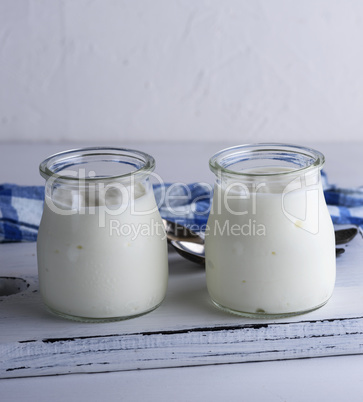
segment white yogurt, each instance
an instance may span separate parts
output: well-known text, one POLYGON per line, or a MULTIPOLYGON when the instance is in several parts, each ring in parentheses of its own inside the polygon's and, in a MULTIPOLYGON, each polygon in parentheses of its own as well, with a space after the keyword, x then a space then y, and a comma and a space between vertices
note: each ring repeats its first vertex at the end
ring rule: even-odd
POLYGON ((164 228, 155 201, 152 189, 147 190, 141 185, 137 185, 134 203, 124 203, 124 212, 112 215, 105 212, 105 205, 115 208, 125 202, 119 197, 119 192, 111 190, 98 192, 96 202, 90 202, 87 194, 62 188, 54 193, 51 201, 47 195, 38 236, 38 263, 40 290, 45 304, 56 312, 75 317, 104 319, 135 316, 154 309, 162 302, 166 292, 168 272, 167 247, 164 228), (60 215, 50 208, 48 204, 53 201, 56 207, 73 213, 69 215, 60 215), (145 214, 134 214, 132 207, 138 212, 152 211, 145 214))
POLYGON ((218 306, 235 312, 251 314, 273 314, 280 315, 297 313, 311 310, 326 303, 333 291, 335 280, 335 242, 332 222, 326 206, 320 182, 306 188, 290 191, 282 200, 282 191, 286 183, 269 185, 268 177, 265 184, 256 191, 250 189, 248 198, 242 188, 233 187, 228 196, 243 196, 238 199, 230 199, 225 203, 227 183, 217 182, 214 193, 213 208, 208 221, 209 230, 206 234, 205 244, 207 285, 211 298, 218 306), (306 207, 308 211, 307 220, 305 216, 306 207), (240 212, 239 216, 232 212, 240 212))

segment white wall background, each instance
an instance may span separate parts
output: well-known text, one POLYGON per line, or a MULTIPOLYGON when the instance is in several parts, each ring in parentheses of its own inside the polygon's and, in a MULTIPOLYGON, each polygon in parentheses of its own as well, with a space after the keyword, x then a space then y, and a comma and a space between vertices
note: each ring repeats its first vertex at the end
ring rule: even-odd
POLYGON ((131 141, 148 139, 165 140, 257 141, 326 141, 363 140, 363 1, 358 0, 115 0, 0 0, 0 140, 90 140, 131 141))

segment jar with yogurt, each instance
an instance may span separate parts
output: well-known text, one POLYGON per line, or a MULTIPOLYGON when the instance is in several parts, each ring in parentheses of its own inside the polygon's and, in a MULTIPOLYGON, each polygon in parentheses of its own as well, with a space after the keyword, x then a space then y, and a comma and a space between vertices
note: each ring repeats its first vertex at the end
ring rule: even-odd
POLYGON ((334 230, 324 197, 320 173, 324 163, 324 156, 318 151, 303 147, 280 144, 255 144, 238 146, 220 151, 210 159, 210 167, 216 176, 211 212, 208 221, 205 240, 206 274, 208 291, 214 304, 225 311, 249 317, 282 317, 308 312, 324 305, 332 295, 335 282, 335 243, 334 230))
POLYGON ((150 177, 155 165, 154 159, 145 153, 134 150, 115 148, 84 148, 52 155, 40 164, 40 173, 46 180, 44 209, 37 240, 37 254, 40 291, 45 305, 54 313, 67 318, 82 321, 114 321, 138 316, 148 312, 160 305, 166 293, 168 274, 167 243, 164 228, 155 200, 150 177))

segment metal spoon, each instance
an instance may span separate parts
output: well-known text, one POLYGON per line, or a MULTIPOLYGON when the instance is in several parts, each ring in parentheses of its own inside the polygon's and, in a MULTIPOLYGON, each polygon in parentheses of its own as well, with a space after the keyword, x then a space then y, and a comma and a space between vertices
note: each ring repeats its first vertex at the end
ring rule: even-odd
POLYGON ((171 241, 170 243, 179 254, 183 257, 195 263, 200 264, 204 266, 205 262, 204 245, 200 244, 193 243, 185 241, 171 241))
POLYGON ((184 226, 168 220, 163 218, 163 223, 165 227, 168 241, 179 254, 183 257, 193 262, 203 265, 205 265, 204 242, 204 237, 197 233, 192 231, 184 226))
POLYGON ((186 227, 180 224, 171 221, 166 219, 162 219, 164 225, 166 230, 167 237, 169 241, 180 241, 193 243, 201 245, 204 245, 204 237, 202 237, 197 233, 192 231, 186 227))
MULTIPOLYGON (((192 231, 184 226, 165 219, 163 221, 169 242, 180 255, 189 260, 198 264, 205 265, 204 238, 199 234, 192 231)), ((335 230, 336 245, 347 243, 353 239, 357 233, 357 228, 348 228, 348 229, 335 230)), ((337 256, 345 252, 345 248, 336 248, 336 256, 337 256)))

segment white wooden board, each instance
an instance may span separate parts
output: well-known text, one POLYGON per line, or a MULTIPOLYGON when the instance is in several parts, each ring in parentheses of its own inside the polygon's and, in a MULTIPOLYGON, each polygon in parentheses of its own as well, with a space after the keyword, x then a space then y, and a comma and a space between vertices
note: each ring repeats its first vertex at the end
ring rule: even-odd
POLYGON ((167 367, 288 359, 363 353, 363 240, 359 234, 347 247, 347 252, 337 259, 337 282, 333 296, 327 305, 313 312, 295 317, 276 320, 264 320, 246 319, 224 313, 215 308, 210 301, 206 290, 204 270, 197 265, 186 261, 174 253, 170 253, 170 277, 167 296, 162 305, 151 313, 134 319, 112 323, 96 324, 78 323, 62 319, 52 315, 45 310, 38 292, 36 264, 35 244, 14 244, 0 245, 0 276, 22 277, 30 284, 25 291, 15 295, 0 297, 0 378, 114 371, 167 367))

